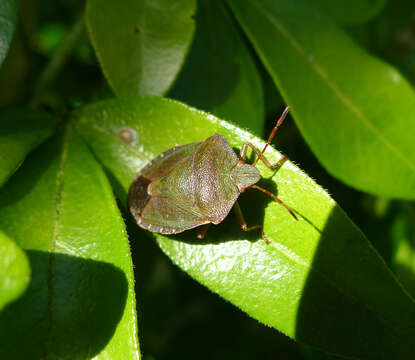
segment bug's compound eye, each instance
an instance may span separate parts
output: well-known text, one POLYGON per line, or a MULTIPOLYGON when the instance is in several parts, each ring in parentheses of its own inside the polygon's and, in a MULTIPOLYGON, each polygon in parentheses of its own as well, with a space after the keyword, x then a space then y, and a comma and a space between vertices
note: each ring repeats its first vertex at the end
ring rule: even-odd
POLYGON ((135 130, 131 128, 127 127, 123 127, 125 128, 120 128, 118 131, 118 135, 121 140, 127 144, 132 145, 136 143, 137 141, 137 134, 135 130))

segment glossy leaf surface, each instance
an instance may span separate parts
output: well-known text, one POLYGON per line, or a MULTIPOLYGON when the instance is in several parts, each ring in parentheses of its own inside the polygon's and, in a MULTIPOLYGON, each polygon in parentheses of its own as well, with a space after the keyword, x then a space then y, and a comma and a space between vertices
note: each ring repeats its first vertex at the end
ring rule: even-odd
POLYGON ((37 146, 51 134, 57 123, 49 114, 26 109, 17 109, 4 109, 0 111, 0 186, 9 178, 20 165, 28 153, 37 146))
POLYGON ((110 187, 101 168, 81 138, 69 128, 63 136, 56 136, 44 144, 30 156, 13 178, 0 192, 0 227, 27 252, 32 268, 32 281, 24 296, 4 309, 0 316, 0 358, 17 359, 90 359, 139 359, 137 333, 133 272, 127 235, 110 187))
MULTIPOLYGON (((173 261, 192 277, 260 321, 277 329, 291 337, 329 352, 357 358, 370 359, 390 358, 411 359, 413 355, 415 304, 405 292, 368 241, 326 192, 292 163, 288 162, 276 173, 268 170, 261 163, 258 167, 265 178, 259 183, 273 191, 295 211, 300 220, 296 222, 283 207, 264 198, 263 194, 250 190, 241 196, 241 208, 245 211, 248 224, 263 223, 265 232, 271 243, 268 247, 257 233, 243 233, 232 215, 219 226, 212 226, 204 240, 197 240, 195 231, 191 230, 177 236, 155 236, 161 248, 173 261)), ((203 140, 215 132, 224 135, 233 147, 240 148, 244 141, 249 141, 261 148, 265 143, 244 131, 214 117, 170 100, 152 97, 133 97, 106 101, 86 106, 78 113, 77 128, 112 175, 122 204, 126 204, 126 193, 137 172, 149 161, 163 151, 176 145, 203 140)), ((277 151, 270 148, 266 155, 273 162, 281 156, 277 151)))
POLYGON ((27 258, 24 252, 8 237, 4 233, 0 231, 0 312, 5 305, 16 299, 25 291, 30 280, 30 266, 27 258))
POLYGON ((339 24, 350 25, 359 24, 367 22, 376 16, 384 9, 387 2, 386 0, 342 0, 338 1, 322 0, 307 0, 307 1, 334 18, 339 24))
POLYGON ((185 63, 171 91, 169 96, 225 119, 235 122, 241 127, 246 128, 257 134, 262 134, 264 122, 264 98, 261 78, 251 54, 223 3, 219 0, 200 0, 198 4, 196 20, 196 30, 194 39, 185 63))
POLYGON ((123 2, 122 6, 118 3, 111 0, 87 0, 86 20, 91 40, 108 82, 117 95, 125 95, 144 94, 161 95, 170 87, 180 69, 191 42, 194 30, 194 21, 192 17, 196 10, 196 0, 181 0, 177 1, 163 0, 128 0, 123 2))
POLYGON ((7 54, 16 27, 17 21, 17 8, 15 0, 2 0, 0 3, 0 68, 7 54))
POLYGON ((292 106, 292 113, 301 132, 322 165, 333 175, 349 185, 361 190, 386 197, 415 199, 415 154, 414 139, 415 93, 409 84, 394 68, 371 56, 356 44, 327 17, 319 13, 305 1, 299 0, 290 1, 250 0, 244 2, 227 0, 233 11, 280 90, 287 103, 292 106))

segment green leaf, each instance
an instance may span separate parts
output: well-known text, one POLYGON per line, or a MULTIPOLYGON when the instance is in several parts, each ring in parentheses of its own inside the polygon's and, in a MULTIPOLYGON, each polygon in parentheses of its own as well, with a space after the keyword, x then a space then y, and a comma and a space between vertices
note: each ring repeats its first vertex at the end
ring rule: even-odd
MULTIPOLYGON (((268 247, 256 232, 243 233, 232 215, 220 225, 210 228, 206 240, 197 240, 195 231, 191 230, 177 236, 155 235, 160 247, 179 266, 198 281, 260 321, 279 330, 291 337, 329 352, 357 358, 372 359, 413 359, 415 305, 366 238, 322 188, 289 161, 275 174, 260 163, 258 167, 264 178, 260 184, 273 191, 296 212, 300 220, 296 222, 283 207, 264 198, 264 194, 250 190, 241 196, 241 208, 245 211, 248 224, 263 223, 265 233, 271 243, 268 247)), ((249 141, 261 148, 265 142, 226 122, 171 100, 152 97, 132 97, 105 101, 80 108, 78 115, 77 127, 118 184, 116 188, 122 203, 126 205, 126 192, 137 172, 150 160, 163 151, 176 145, 202 140, 215 133, 223 134, 233 147, 240 148, 244 142, 249 141)), ((271 148, 266 157, 275 162, 281 155, 271 148)))
POLYGON ((173 82, 180 69, 191 42, 194 30, 194 21, 192 17, 196 10, 196 0, 180 0, 176 1, 164 0, 128 0, 123 2, 122 6, 118 3, 111 0, 87 0, 86 21, 92 43, 108 82, 117 95, 149 94, 160 95, 166 92, 173 82))
POLYGON ((28 260, 24 252, 9 238, 2 232, 0 230, 0 255, 1 253, 0 262, 0 312, 5 305, 13 301, 23 294, 29 284, 30 278, 30 268, 28 260))
POLYGON ((236 16, 277 85, 286 101, 292 108, 292 113, 301 132, 320 162, 332 175, 353 187, 374 194, 397 198, 415 198, 415 159, 414 134, 415 94, 409 84, 394 68, 371 56, 357 45, 326 17, 320 14, 302 0, 285 1, 261 0, 236 1, 228 0, 236 16))
POLYGON ((124 225, 105 174, 81 138, 69 127, 62 136, 56 136, 44 144, 30 156, 13 178, 0 192, 0 227, 26 251, 31 263, 33 279, 25 295, 5 309, 0 315, 0 359, 38 359, 42 358, 59 359, 139 359, 133 272, 128 240, 124 225))
POLYGON ((208 111, 222 118, 236 122, 239 126, 247 128, 257 134, 262 134, 264 122, 264 98, 261 78, 253 59, 237 28, 220 0, 199 0, 198 7, 195 37, 183 68, 171 91, 169 96, 189 104, 203 110, 208 111))
POLYGON ((28 153, 36 147, 49 136, 50 136, 57 123, 48 113, 20 108, 12 108, 10 109, 4 109, 0 110, 0 186, 11 176, 20 165, 28 153))
POLYGON ((16 27, 17 21, 17 8, 16 4, 14 0, 2 0, 0 3, 0 68, 8 52, 11 41, 16 27))
POLYGON ((342 0, 338 1, 322 0, 307 0, 307 1, 334 18, 339 24, 352 25, 365 23, 377 16, 385 7, 387 2, 386 0, 342 0))

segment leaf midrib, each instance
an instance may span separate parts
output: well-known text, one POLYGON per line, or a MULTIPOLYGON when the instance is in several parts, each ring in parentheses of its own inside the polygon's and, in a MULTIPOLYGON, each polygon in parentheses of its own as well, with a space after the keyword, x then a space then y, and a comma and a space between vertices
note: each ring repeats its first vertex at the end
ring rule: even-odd
POLYGON ((56 190, 53 225, 53 230, 50 248, 49 264, 48 269, 48 281, 47 285, 48 291, 48 301, 47 305, 49 318, 48 334, 45 346, 45 359, 48 359, 50 350, 54 317, 53 308, 53 285, 55 261, 55 252, 58 235, 58 230, 61 214, 62 196, 63 188, 64 170, 66 165, 68 150, 68 143, 70 128, 68 125, 64 130, 63 139, 62 137, 61 156, 56 177, 56 190))

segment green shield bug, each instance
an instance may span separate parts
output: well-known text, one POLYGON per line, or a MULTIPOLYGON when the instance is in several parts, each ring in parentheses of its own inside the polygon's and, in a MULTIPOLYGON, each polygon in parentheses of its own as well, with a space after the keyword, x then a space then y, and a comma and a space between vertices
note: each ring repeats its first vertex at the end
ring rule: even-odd
POLYGON ((287 106, 269 136, 267 143, 261 152, 254 145, 248 142, 243 144, 239 158, 225 138, 221 135, 215 134, 204 141, 192 143, 172 148, 164 152, 154 159, 139 172, 132 183, 129 190, 128 199, 131 212, 139 226, 150 231, 165 234, 174 234, 203 225, 198 232, 198 237, 203 238, 210 223, 218 224, 223 221, 233 207, 240 225, 245 232, 256 228, 267 244, 268 242, 260 225, 247 226, 237 200, 240 194, 248 188, 258 189, 271 197, 287 209, 296 220, 295 214, 277 196, 255 184, 262 178, 255 166, 259 159, 269 168, 276 168, 282 165, 286 159, 285 155, 274 164, 269 163, 263 155, 286 116, 289 109, 287 106), (245 163, 248 146, 258 155, 253 164, 245 163))

